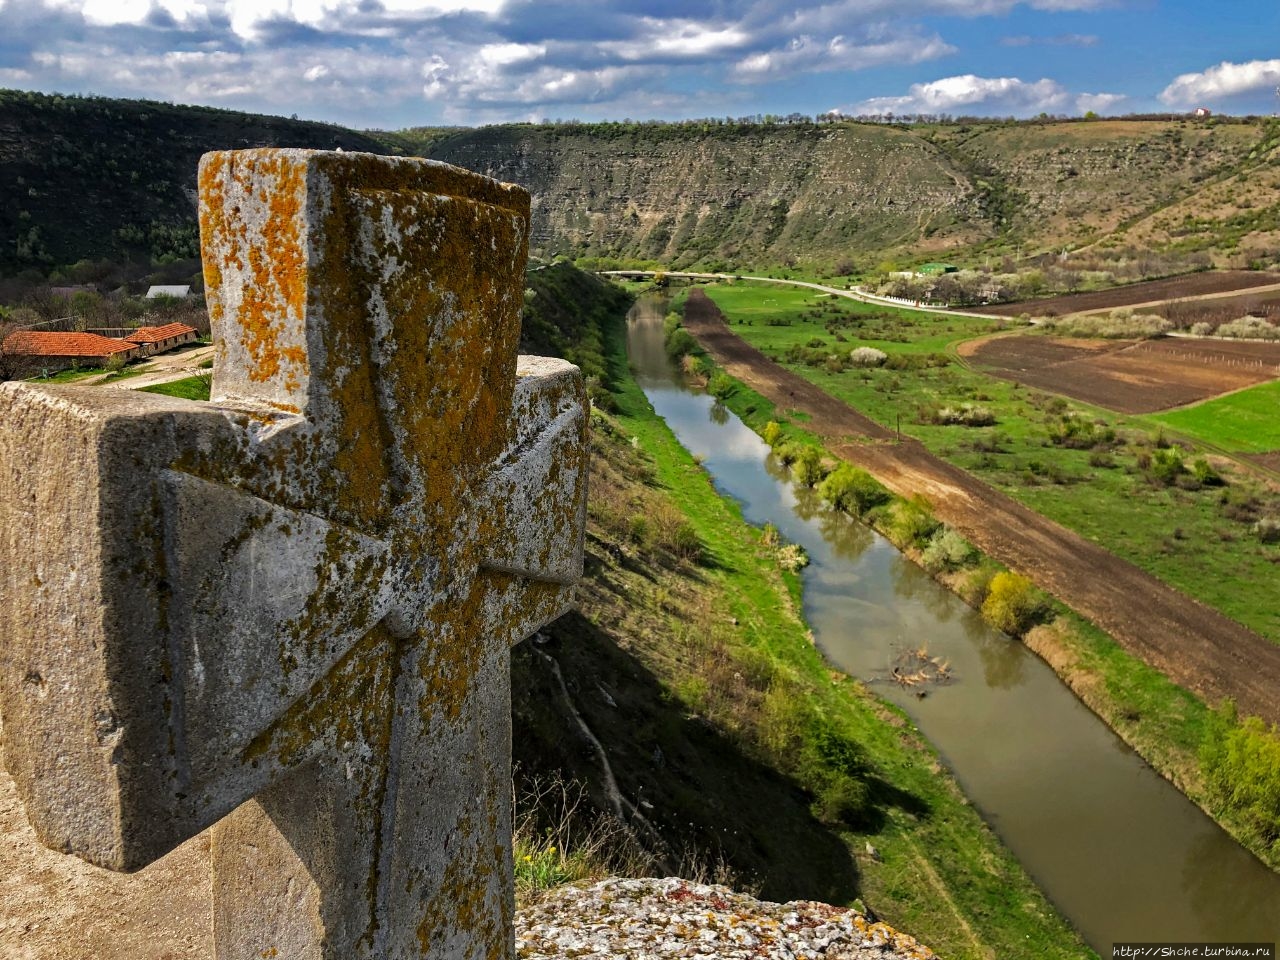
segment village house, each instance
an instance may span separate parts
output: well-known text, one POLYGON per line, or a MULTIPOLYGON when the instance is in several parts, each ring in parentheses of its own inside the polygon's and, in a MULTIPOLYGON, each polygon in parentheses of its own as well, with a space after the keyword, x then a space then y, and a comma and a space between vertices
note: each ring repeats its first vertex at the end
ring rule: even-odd
POLYGON ((175 322, 166 325, 154 327, 141 327, 129 333, 124 339, 139 347, 141 356, 151 356, 166 352, 184 344, 194 342, 198 339, 198 331, 189 325, 175 322))
POLYGON ((0 351, 9 356, 26 358, 28 366, 34 370, 52 370, 80 364, 87 366, 101 366, 113 357, 120 356, 126 362, 143 355, 139 344, 121 339, 111 338, 92 333, 21 330, 8 335, 0 346, 0 351))
POLYGON ((154 285, 150 287, 145 295, 145 299, 153 299, 164 297, 179 299, 188 299, 191 295, 191 289, 190 285, 154 285))

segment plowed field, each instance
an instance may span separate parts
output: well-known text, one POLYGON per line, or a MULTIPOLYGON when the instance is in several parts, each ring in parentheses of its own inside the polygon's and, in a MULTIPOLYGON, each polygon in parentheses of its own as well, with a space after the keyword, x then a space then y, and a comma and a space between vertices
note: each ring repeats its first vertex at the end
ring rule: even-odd
POLYGON ((1127 285, 1111 289, 1029 301, 973 308, 974 312, 1002 316, 1018 316, 1025 312, 1035 316, 1063 316, 1077 312, 1099 310, 1241 290, 1280 283, 1280 274, 1257 271, 1207 271, 1173 278, 1127 285))
POLYGON ((1048 338, 1035 335, 1014 335, 973 341, 960 345, 958 352, 992 375, 1125 413, 1150 413, 1188 404, 1280 377, 1280 344, 1182 338, 1140 341, 1104 341, 1048 338))

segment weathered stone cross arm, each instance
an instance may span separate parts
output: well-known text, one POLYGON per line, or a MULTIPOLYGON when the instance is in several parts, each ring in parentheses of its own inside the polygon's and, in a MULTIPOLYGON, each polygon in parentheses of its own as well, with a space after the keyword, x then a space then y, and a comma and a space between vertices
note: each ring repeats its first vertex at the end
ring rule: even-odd
POLYGON ((0 386, 0 696, 8 766, 42 842, 115 870, 135 870, 215 822, 215 931, 219 957, 505 956, 511 951, 509 646, 568 608, 581 567, 586 485, 586 399, 578 370, 562 361, 516 357, 528 228, 525 192, 441 164, 352 154, 262 150, 207 155, 201 165, 201 227, 207 291, 217 347, 212 404, 99 388, 0 386))

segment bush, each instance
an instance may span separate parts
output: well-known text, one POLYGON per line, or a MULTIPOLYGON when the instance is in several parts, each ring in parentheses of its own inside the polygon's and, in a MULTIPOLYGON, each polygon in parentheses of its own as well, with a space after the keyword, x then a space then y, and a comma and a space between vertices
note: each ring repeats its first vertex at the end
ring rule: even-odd
POLYGON ((1180 454, 1172 448, 1156 449, 1152 456, 1149 471, 1155 480, 1167 486, 1175 483, 1180 475, 1186 473, 1186 468, 1180 454))
POLYGON ((1191 472, 1198 483, 1203 486, 1223 486, 1225 482, 1222 477, 1204 457, 1196 459, 1192 465, 1191 472))
POLYGON ((803 445, 796 443, 790 442, 782 444, 774 449, 774 453, 778 460, 785 466, 791 466, 800 455, 803 445))
POLYGON ((1235 338, 1273 340, 1280 339, 1280 328, 1263 318, 1251 316, 1246 316, 1220 326, 1216 332, 1218 336, 1235 338))
POLYGON ((960 425, 972 427, 989 426, 994 425, 997 421, 994 413, 990 408, 969 404, 963 404, 958 407, 943 407, 933 411, 929 419, 934 423, 940 425, 960 425))
POLYGON ((685 356, 697 350, 698 346, 696 341, 688 331, 682 327, 674 330, 667 336, 665 343, 665 349, 669 358, 673 360, 679 360, 685 356))
POLYGON ((847 463, 840 463, 818 486, 818 494, 834 508, 859 517, 871 509, 889 501, 890 493, 866 471, 847 463))
POLYGON ((1012 636, 1022 636, 1045 614, 1047 607, 1044 597, 1026 577, 1004 570, 991 579, 989 590, 981 608, 982 615, 991 625, 1012 636))
POLYGON ((922 561, 925 569, 932 573, 955 570, 969 565, 976 556, 976 549, 956 531, 945 526, 936 530, 923 551, 922 561))
POLYGON ((808 488, 812 488, 825 478, 827 472, 823 463, 821 451, 814 446, 804 446, 800 451, 792 466, 792 475, 797 482, 808 488))
POLYGON ((724 399, 734 392, 737 385, 733 378, 722 372, 716 372, 710 379, 707 389, 710 394, 719 399, 724 399))
POLYGON ((783 436, 783 432, 781 427, 776 421, 768 421, 763 428, 761 432, 761 436, 764 441, 769 447, 773 448, 777 447, 779 442, 783 436))
POLYGON ((1239 814, 1260 839, 1272 847, 1273 853, 1280 854, 1280 736, 1274 724, 1269 729, 1259 717, 1249 717, 1239 723, 1235 703, 1228 699, 1214 713, 1200 751, 1201 768, 1210 793, 1221 806, 1239 814))
POLYGON ((888 357, 884 351, 870 347, 857 347, 849 353, 849 362, 856 367, 863 368, 878 367, 884 365, 888 357))
POLYGON ((1042 327, 1058 335, 1083 337, 1137 339, 1160 337, 1173 328, 1173 324, 1165 318, 1152 314, 1133 315, 1128 309, 1113 310, 1109 316, 1081 316, 1066 318, 1043 318, 1042 327))
POLYGON ((933 534, 941 525, 932 514, 929 502, 922 494, 915 494, 908 500, 895 504, 886 534, 899 548, 924 546, 933 534))

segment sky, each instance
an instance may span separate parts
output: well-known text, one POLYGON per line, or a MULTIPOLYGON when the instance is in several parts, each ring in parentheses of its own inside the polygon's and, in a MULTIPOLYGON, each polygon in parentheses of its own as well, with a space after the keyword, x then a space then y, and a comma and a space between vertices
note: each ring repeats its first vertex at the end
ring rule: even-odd
POLYGON ((677 119, 839 111, 847 115, 930 114, 1009 116, 1112 114, 1207 109, 1235 114, 1280 112, 1280 2, 1276 0, 564 0, 0 0, 0 87, 170 101, 329 121, 363 129, 549 120, 677 119))

